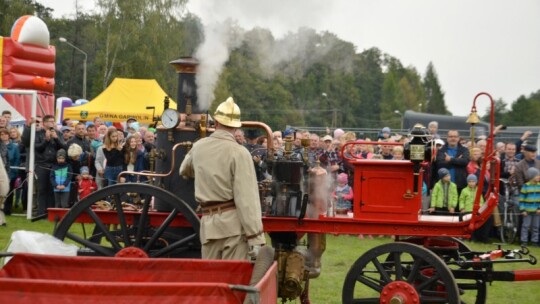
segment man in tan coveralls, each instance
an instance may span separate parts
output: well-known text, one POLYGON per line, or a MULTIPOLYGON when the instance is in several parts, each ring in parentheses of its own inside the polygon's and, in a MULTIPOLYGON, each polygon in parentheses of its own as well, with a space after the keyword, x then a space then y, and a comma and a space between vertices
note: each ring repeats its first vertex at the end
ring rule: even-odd
POLYGON ((265 244, 261 215, 261 210, 258 189, 253 160, 247 149, 236 142, 234 135, 235 129, 241 127, 240 110, 230 96, 226 101, 220 104, 214 114, 216 129, 213 134, 196 142, 183 160, 180 169, 180 176, 195 178, 195 198, 202 208, 203 214, 201 221, 200 237, 202 245, 202 259, 245 259, 256 256, 261 245, 265 244))

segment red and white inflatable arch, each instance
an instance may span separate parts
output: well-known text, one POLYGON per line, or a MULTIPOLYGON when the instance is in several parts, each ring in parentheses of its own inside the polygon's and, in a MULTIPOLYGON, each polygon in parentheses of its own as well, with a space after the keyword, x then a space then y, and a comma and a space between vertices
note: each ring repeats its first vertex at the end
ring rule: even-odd
MULTIPOLYGON (((54 109, 55 99, 53 94, 54 90, 55 62, 56 52, 55 47, 49 45, 50 37, 48 29, 45 23, 37 17, 28 15, 19 18, 12 27, 11 33, 11 37, 0 37, 0 88, 37 90, 40 102, 46 114, 54 115, 54 109)), ((18 95, 4 94, 3 97, 28 120, 30 118, 31 98, 29 95, 18 95)), ((43 116, 41 111, 38 107, 38 115, 43 116)))

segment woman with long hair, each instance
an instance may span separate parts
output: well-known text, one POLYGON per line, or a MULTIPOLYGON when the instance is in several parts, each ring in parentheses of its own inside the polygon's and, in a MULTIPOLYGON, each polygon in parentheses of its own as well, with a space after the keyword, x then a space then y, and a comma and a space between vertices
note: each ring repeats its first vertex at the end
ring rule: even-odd
POLYGON ((106 160, 106 164, 104 172, 105 182, 109 185, 113 185, 117 183, 117 179, 119 174, 123 169, 124 162, 124 158, 122 153, 124 142, 119 142, 118 137, 118 130, 114 127, 109 127, 105 136, 104 140, 103 149, 103 153, 106 160))
MULTIPOLYGON (((27 174, 26 170, 22 169, 15 169, 18 175, 14 182, 15 194, 15 198, 14 205, 17 209, 19 202, 22 204, 23 211, 26 211, 27 205, 27 184, 26 182, 27 174)), ((9 128, 9 136, 12 143, 17 145, 19 152, 19 167, 26 167, 26 159, 27 155, 26 146, 22 142, 21 134, 18 128, 14 126, 9 128)))
MULTIPOLYGON (((138 172, 142 171, 144 167, 144 146, 141 150, 142 143, 139 143, 136 135, 133 135, 139 133, 135 133, 127 138, 126 144, 123 149, 124 159, 124 170, 138 172)), ((131 174, 126 176, 126 182, 137 182, 137 176, 131 174)), ((139 136, 140 140, 140 134, 139 136)))

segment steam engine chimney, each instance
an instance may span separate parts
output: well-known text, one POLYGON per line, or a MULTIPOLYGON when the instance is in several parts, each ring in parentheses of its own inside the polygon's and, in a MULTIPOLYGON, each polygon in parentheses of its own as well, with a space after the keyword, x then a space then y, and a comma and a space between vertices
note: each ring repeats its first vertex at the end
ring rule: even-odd
POLYGON ((176 102, 177 100, 177 110, 181 113, 187 113, 186 108, 191 104, 191 113, 200 113, 197 101, 197 90, 195 82, 195 78, 197 70, 197 67, 199 63, 197 59, 190 57, 182 57, 172 61, 170 63, 175 69, 178 75, 178 86, 176 102))

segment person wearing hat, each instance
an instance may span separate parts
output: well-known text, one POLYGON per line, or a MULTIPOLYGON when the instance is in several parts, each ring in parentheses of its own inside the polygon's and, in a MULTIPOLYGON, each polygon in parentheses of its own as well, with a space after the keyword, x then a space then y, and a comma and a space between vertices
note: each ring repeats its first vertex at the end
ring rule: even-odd
POLYGON ((343 136, 345 134, 344 130, 343 130, 339 128, 337 129, 335 129, 333 133, 333 139, 336 140, 340 140, 341 136, 343 136))
POLYGON ((129 117, 126 121, 126 127, 129 127, 131 123, 137 122, 137 119, 134 117, 133 116, 129 117))
MULTIPOLYGON (((467 177, 467 187, 463 189, 459 196, 459 200, 460 212, 464 213, 468 213, 472 212, 473 208, 474 200, 476 196, 478 180, 477 176, 474 174, 469 174, 467 177)), ((480 206, 484 204, 484 199, 482 195, 480 195, 480 206)), ((455 209, 458 206, 454 206, 455 209)))
POLYGON ((69 208, 69 195, 71 187, 71 181, 73 172, 70 165, 67 161, 67 152, 63 149, 59 149, 56 154, 56 163, 52 166, 50 174, 50 181, 52 185, 55 199, 55 208, 69 208))
POLYGON ((434 185, 431 198, 430 208, 428 209, 429 213, 441 214, 454 213, 456 207, 458 203, 458 193, 457 189, 456 184, 451 181, 451 176, 449 170, 445 168, 440 168, 438 172, 439 181, 434 185))
POLYGON ((527 170, 532 167, 536 168, 536 169, 540 170, 540 160, 536 159, 537 153, 537 149, 533 144, 528 144, 523 147, 523 159, 516 164, 515 169, 515 178, 517 186, 521 189, 522 186, 528 181, 527 176, 527 170))
POLYGON ((528 246, 529 227, 531 230, 531 241, 533 245, 539 247, 540 214, 540 170, 534 167, 527 168, 527 182, 522 187, 520 191, 519 202, 519 210, 523 217, 520 237, 522 246, 528 246))
POLYGON ((259 182, 265 179, 265 175, 267 171, 267 166, 265 162, 267 154, 266 149, 261 145, 257 143, 258 137, 259 139, 259 134, 257 130, 249 129, 245 134, 246 144, 243 145, 245 146, 252 156, 255 167, 257 177, 257 181, 259 182))
POLYGON ((286 136, 290 136, 294 137, 295 130, 292 128, 286 128, 283 132, 283 138, 288 137, 286 136))
MULTIPOLYGON (((323 151, 319 157, 320 165, 321 167, 326 169, 328 173, 332 176, 334 182, 335 180, 336 182, 338 173, 344 172, 345 171, 343 167, 343 161, 340 155, 340 151, 338 147, 336 147, 340 144, 334 144, 335 138, 333 141, 329 141, 329 138, 325 136, 323 139, 324 144, 322 146, 323 151)), ((340 135, 341 141, 345 135, 340 135)))
POLYGON ((124 133, 124 137, 126 138, 130 135, 128 134, 133 134, 134 132, 138 132, 140 126, 136 118, 132 116, 126 120, 125 127, 123 131, 124 133))
POLYGON ((323 142, 327 142, 332 143, 333 139, 330 135, 326 135, 322 138, 323 142))
POLYGON ((78 192, 79 200, 81 200, 98 189, 98 187, 92 176, 89 173, 89 169, 87 166, 83 166, 80 170, 80 174, 81 178, 78 181, 78 192))
MULTIPOLYGON (((42 129, 36 126, 35 137, 35 143, 34 147, 35 151, 35 175, 40 182, 37 185, 38 195, 37 199, 38 213, 38 217, 47 214, 47 208, 55 206, 55 196, 53 191, 53 187, 50 181, 50 171, 53 165, 56 161, 56 154, 59 149, 67 149, 67 146, 60 131, 55 129, 55 119, 53 115, 45 115, 42 119, 42 129)), ((30 125, 37 122, 40 118, 33 118, 28 121, 23 130, 22 141, 26 147, 30 147, 31 130, 30 125)))
POLYGON ((72 137, 72 130, 70 126, 62 126, 60 130, 62 134, 62 136, 65 142, 69 141, 72 137))
POLYGON ((179 169, 179 174, 185 178, 195 178, 195 198, 202 210, 200 237, 203 259, 245 259, 256 257, 261 246, 265 244, 265 239, 263 231, 260 201, 253 159, 248 150, 237 143, 234 137, 234 131, 242 126, 240 118, 240 109, 231 96, 226 101, 221 103, 214 112, 215 132, 208 137, 198 140, 186 155, 179 169))
MULTIPOLYGON (((468 185, 461 192, 459 196, 459 204, 461 213, 471 213, 473 210, 475 200, 478 189, 477 185, 478 183, 478 178, 476 174, 469 174, 466 179, 468 185)), ((494 221, 494 217, 490 216, 482 226, 478 228, 472 233, 471 240, 485 243, 489 243, 490 239, 490 233, 493 227, 494 221)), ((480 207, 485 203, 484 198, 482 194, 478 197, 480 197, 480 207)))
POLYGON ((388 127, 384 127, 379 134, 378 138, 382 140, 388 139, 390 137, 391 133, 391 129, 388 127))
POLYGON ((337 185, 335 189, 332 194, 332 198, 336 203, 336 207, 335 205, 336 210, 343 210, 350 211, 352 210, 353 190, 348 184, 348 175, 345 173, 340 173, 337 178, 337 185))

